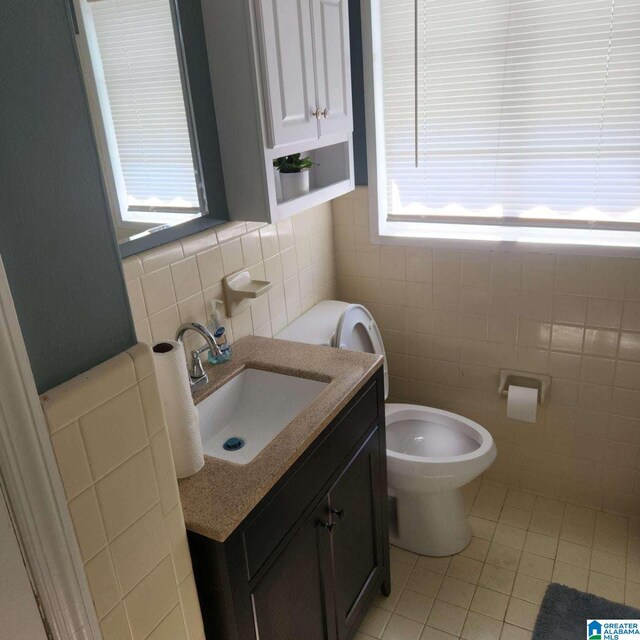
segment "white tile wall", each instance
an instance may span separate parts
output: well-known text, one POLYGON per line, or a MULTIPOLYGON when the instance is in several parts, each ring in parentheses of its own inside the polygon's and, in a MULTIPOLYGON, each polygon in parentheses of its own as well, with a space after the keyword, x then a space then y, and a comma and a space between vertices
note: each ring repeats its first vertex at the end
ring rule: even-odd
POLYGON ((154 371, 151 350, 147 345, 140 344, 43 395, 41 399, 89 584, 104 640, 203 640, 204 635, 171 452, 154 371))
MULTIPOLYGON (((319 301, 335 296, 335 263, 333 245, 331 203, 326 203, 276 224, 264 225, 255 223, 231 222, 206 232, 177 241, 124 260, 124 271, 138 339, 142 342, 151 343, 174 338, 178 326, 186 321, 208 322, 210 299, 223 299, 222 277, 246 266, 256 279, 266 279, 275 284, 269 293, 255 301, 250 309, 225 323, 231 342, 249 334, 272 336, 319 301)), ((187 339, 187 347, 199 346, 200 338, 192 336, 187 339)))
POLYGON ((339 295, 345 300, 363 303, 373 312, 381 328, 387 350, 392 393, 395 398, 452 410, 477 420, 491 431, 498 445, 498 459, 487 474, 487 478, 582 505, 634 516, 640 516, 640 259, 566 255, 559 250, 530 253, 515 251, 452 251, 372 245, 369 240, 367 189, 360 188, 333 202, 334 232, 339 295), (498 370, 504 367, 551 374, 553 380, 550 402, 541 408, 535 425, 506 419, 506 402, 497 396, 498 370))

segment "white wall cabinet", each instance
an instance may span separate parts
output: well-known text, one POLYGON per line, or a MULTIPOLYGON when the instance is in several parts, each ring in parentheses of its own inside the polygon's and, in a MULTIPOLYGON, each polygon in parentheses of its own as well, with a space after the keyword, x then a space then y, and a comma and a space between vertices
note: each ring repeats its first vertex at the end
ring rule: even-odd
POLYGON ((318 138, 318 121, 316 115, 316 89, 311 17, 311 8, 308 0, 260 0, 264 58, 264 75, 263 80, 269 129, 269 147, 318 138))
POLYGON ((269 130, 269 147, 276 147, 292 143, 318 139, 331 134, 350 133, 352 129, 352 115, 347 0, 259 0, 264 54, 264 84, 269 130))
POLYGON ((341 195, 354 189, 352 135, 353 125, 347 0, 202 0, 203 15, 227 196, 231 219, 273 222, 341 195), (289 201, 278 200, 273 159, 298 152, 311 156, 318 165, 311 170, 309 193, 289 201))
POLYGON ((316 70, 317 101, 321 114, 319 121, 319 137, 353 131, 351 83, 348 20, 348 0, 312 0, 316 70))

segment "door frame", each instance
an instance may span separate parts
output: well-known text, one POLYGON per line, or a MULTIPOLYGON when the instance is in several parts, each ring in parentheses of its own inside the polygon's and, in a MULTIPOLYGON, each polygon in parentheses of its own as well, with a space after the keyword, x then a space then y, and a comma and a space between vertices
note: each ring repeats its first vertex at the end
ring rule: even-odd
POLYGON ((101 634, 67 504, 66 497, 55 459, 47 427, 39 399, 2 260, 0 255, 0 394, 0 481, 8 503, 16 532, 48 635, 55 640, 101 640, 101 634))

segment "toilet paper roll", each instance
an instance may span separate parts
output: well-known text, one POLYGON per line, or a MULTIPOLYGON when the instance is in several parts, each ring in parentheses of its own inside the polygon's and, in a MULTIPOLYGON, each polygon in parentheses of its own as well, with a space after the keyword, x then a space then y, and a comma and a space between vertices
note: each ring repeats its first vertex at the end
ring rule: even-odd
POLYGON ((536 422, 538 391, 539 390, 535 389, 511 385, 508 387, 507 410, 507 416, 514 419, 534 423, 536 422))
POLYGON ((199 416, 193 402, 182 345, 177 342, 163 342, 153 346, 154 357, 158 383, 168 429, 177 478, 184 478, 194 474, 204 466, 203 448, 199 428, 199 416))

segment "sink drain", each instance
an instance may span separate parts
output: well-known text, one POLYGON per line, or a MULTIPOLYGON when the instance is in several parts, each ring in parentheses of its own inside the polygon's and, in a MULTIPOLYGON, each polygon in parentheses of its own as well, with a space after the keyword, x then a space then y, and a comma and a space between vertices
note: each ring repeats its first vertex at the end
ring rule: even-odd
POLYGON ((228 451, 236 451, 244 447, 245 441, 241 438, 236 437, 232 437, 227 439, 223 445, 223 448, 228 451))

